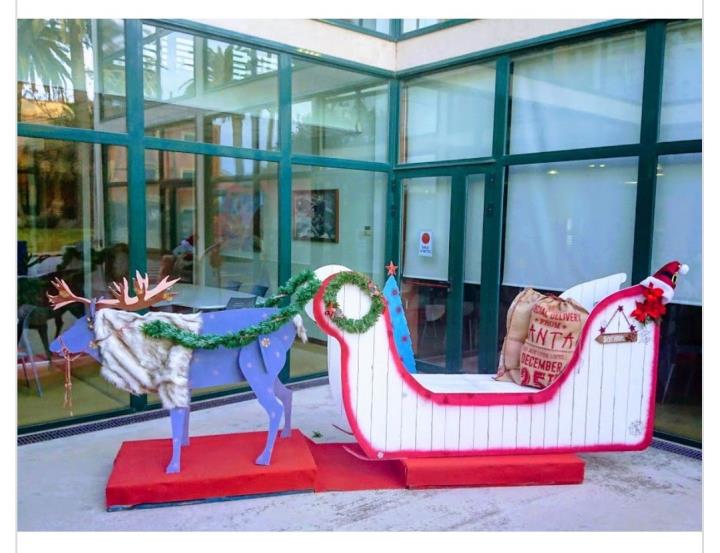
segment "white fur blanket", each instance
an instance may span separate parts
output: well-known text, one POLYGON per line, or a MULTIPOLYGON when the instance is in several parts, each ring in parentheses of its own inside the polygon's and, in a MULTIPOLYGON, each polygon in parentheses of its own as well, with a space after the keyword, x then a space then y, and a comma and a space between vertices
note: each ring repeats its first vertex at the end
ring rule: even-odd
POLYGON ((147 322, 159 320, 178 326, 182 329, 198 333, 202 326, 201 314, 182 314, 159 312, 153 312, 143 315, 112 309, 101 309, 96 314, 94 324, 96 341, 100 350, 102 362, 101 375, 107 380, 119 388, 132 394, 157 393, 164 408, 185 407, 190 406, 189 375, 189 368, 193 350, 176 345, 168 340, 148 338, 141 332, 141 325, 147 322))

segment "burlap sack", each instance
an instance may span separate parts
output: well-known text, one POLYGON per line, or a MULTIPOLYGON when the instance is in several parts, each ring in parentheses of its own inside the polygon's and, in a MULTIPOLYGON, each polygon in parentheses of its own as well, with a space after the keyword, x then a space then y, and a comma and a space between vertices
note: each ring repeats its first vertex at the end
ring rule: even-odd
POLYGON ((508 311, 506 323, 506 335, 500 355, 498 370, 495 379, 501 381, 513 381, 519 384, 521 380, 520 371, 520 350, 526 338, 530 321, 531 311, 534 305, 546 296, 530 288, 526 288, 515 297, 508 311))
POLYGON ((520 385, 544 388, 553 382, 563 372, 575 350, 588 314, 586 310, 572 299, 564 300, 555 296, 547 296, 533 305, 527 337, 520 351, 520 385))

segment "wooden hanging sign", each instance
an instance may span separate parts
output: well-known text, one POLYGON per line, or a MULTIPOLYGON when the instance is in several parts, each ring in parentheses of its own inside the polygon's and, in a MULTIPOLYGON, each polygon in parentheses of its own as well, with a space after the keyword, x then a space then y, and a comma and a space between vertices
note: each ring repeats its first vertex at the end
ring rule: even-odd
POLYGON ((637 342, 638 335, 636 331, 628 331, 630 332, 610 333, 601 333, 595 338, 598 343, 603 344, 612 344, 632 342, 637 342))
POLYGON ((624 312, 623 306, 619 306, 607 323, 607 324, 599 329, 599 335, 594 339, 601 344, 616 344, 633 342, 637 342, 638 336, 635 327, 629 321, 624 312), (606 332, 607 326, 608 328, 619 312, 626 323, 628 331, 622 332, 606 332))

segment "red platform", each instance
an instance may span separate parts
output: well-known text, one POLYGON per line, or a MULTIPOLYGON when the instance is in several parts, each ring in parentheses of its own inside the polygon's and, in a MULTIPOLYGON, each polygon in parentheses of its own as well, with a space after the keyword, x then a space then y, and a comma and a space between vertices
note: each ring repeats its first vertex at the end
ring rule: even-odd
POLYGON ((199 501, 217 501, 241 497, 309 491, 346 491, 382 489, 442 487, 581 484, 584 477, 584 462, 574 454, 535 455, 492 457, 450 457, 379 461, 361 459, 345 450, 348 444, 316 444, 294 429, 290 438, 276 440, 271 466, 259 466, 253 463, 265 445, 266 431, 259 432, 193 437, 189 446, 182 449, 182 472, 168 476, 164 471, 171 455, 171 440, 163 439, 124 442, 116 458, 106 490, 106 503, 108 510, 199 501))
POLYGON ((198 500, 217 500, 242 496, 307 491, 313 491, 317 468, 304 436, 294 429, 290 437, 276 440, 271 466, 257 466, 255 460, 264 447, 267 435, 265 431, 247 433, 191 437, 190 442, 182 451, 182 469, 180 473, 168 475, 164 472, 171 456, 171 439, 162 439, 123 442, 115 461, 106 489, 106 504, 108 509, 126 508, 139 505, 177 503, 198 500))
POLYGON ((584 479, 584 461, 575 454, 545 454, 538 455, 456 457, 432 458, 418 458, 401 460, 405 470, 405 481, 408 488, 490 486, 554 485, 563 484, 581 484, 584 479))

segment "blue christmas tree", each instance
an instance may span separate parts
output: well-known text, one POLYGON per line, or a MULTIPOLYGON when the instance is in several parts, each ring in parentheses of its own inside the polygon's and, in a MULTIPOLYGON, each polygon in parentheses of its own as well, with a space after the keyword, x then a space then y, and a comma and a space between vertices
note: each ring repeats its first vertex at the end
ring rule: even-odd
POLYGON ((386 299, 390 315, 396 348, 405 367, 410 373, 417 373, 412 345, 411 337, 402 303, 401 297, 395 275, 397 268, 392 262, 387 266, 388 272, 388 278, 383 289, 383 293, 386 299))

